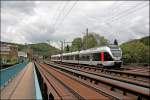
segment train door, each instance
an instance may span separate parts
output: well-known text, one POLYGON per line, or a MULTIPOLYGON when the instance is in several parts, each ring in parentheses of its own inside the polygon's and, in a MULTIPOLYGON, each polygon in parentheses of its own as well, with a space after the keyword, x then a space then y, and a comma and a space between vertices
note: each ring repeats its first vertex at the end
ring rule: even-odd
POLYGON ((93 65, 93 54, 91 53, 90 55, 89 53, 90 65, 93 65))
POLYGON ((104 64, 104 52, 100 52, 100 56, 99 61, 102 63, 99 65, 103 66, 104 64))
POLYGON ((103 63, 104 61, 104 52, 101 52, 100 55, 100 59, 103 63))

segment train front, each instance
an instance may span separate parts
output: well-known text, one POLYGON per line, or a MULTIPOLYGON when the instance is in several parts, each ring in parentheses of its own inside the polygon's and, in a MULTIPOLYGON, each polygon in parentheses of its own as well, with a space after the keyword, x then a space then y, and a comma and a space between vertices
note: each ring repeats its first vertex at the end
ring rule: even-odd
POLYGON ((122 63, 122 59, 121 61, 122 56, 122 52, 121 48, 117 45, 109 45, 110 51, 114 62, 114 66, 121 67, 122 63))

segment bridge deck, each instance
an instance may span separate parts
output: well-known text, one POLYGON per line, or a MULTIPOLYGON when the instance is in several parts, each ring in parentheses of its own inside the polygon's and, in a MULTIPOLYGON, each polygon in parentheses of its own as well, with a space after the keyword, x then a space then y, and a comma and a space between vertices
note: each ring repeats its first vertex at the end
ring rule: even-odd
POLYGON ((20 71, 18 75, 15 77, 14 78, 9 84, 8 82, 8 85, 1 90, 1 99, 35 99, 36 97, 35 89, 34 78, 34 68, 33 63, 30 62, 24 69, 20 71))

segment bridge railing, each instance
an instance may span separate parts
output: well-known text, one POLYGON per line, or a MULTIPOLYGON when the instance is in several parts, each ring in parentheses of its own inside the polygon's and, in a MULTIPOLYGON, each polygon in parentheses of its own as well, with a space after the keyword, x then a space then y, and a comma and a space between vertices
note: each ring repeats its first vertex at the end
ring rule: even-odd
POLYGON ((11 66, 7 68, 3 69, 0 70, 0 87, 2 87, 6 84, 7 84, 10 79, 12 78, 24 68, 28 62, 25 62, 21 63, 11 66))
POLYGON ((36 69, 35 70, 35 65, 33 63, 34 69, 34 80, 35 86, 35 90, 36 94, 35 92, 36 96, 36 100, 42 100, 42 96, 39 83, 37 76, 36 69))

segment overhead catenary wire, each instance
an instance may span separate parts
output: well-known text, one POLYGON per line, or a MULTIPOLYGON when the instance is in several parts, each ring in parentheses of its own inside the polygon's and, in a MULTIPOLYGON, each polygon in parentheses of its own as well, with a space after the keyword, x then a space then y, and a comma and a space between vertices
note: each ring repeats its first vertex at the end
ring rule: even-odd
MULTIPOLYGON (((117 8, 116 8, 112 6, 114 12, 113 13, 117 11, 117 13, 114 13, 116 14, 110 17, 108 17, 107 21, 104 17, 105 20, 103 20, 107 22, 105 22, 108 27, 115 27, 111 25, 112 23, 112 22, 120 20, 125 18, 131 15, 136 12, 145 7, 145 4, 143 2, 139 2, 133 5, 133 6, 128 8, 128 9, 123 10, 119 12, 118 12, 117 8)), ((63 23, 66 18, 69 14, 75 5, 75 2, 69 11, 68 9, 68 11, 65 15, 64 13, 64 18, 63 16, 62 21, 61 19, 59 23, 63 23)), ((128 20, 129 19, 126 19, 122 21, 128 20)), ((117 31, 112 30, 115 32, 117 31)), ((56 25, 57 27, 57 24, 56 25)))
POLYGON ((147 7, 149 5, 147 3, 142 5, 141 4, 134 6, 134 9, 129 10, 131 9, 125 10, 127 11, 123 13, 122 11, 123 15, 122 13, 119 17, 113 18, 112 22, 113 21, 120 19, 118 18, 123 18, 129 16, 129 15, 134 13, 142 9, 143 8, 147 7), (125 15, 125 16, 124 17, 124 15, 125 15))
POLYGON ((68 1, 66 1, 66 2, 60 11, 58 15, 54 24, 54 29, 55 27, 63 13, 64 13, 66 7, 68 3, 68 1))
MULTIPOLYGON (((115 19, 118 19, 122 17, 123 18, 130 15, 131 14, 133 14, 128 12, 133 12, 134 13, 139 10, 140 9, 142 9, 138 7, 141 7, 142 5, 142 7, 146 5, 142 3, 145 3, 143 1, 135 4, 133 4, 135 5, 131 7, 122 11, 118 12, 117 8, 118 9, 119 8, 115 6, 118 6, 118 4, 120 5, 119 6, 119 7, 125 5, 125 3, 121 2, 121 4, 120 4, 115 2, 113 4, 115 5, 111 7, 109 7, 105 10, 107 10, 111 9, 110 12, 109 11, 107 15, 106 13, 107 17, 106 15, 106 19, 104 15, 104 21, 108 22, 108 23, 112 21, 116 21, 114 20, 118 21, 115 19), (109 15, 109 13, 110 13, 111 13, 112 11, 114 15, 109 17, 108 18, 107 16, 110 16, 109 15), (113 12, 114 10, 116 12, 113 12), (137 8, 138 10, 136 10, 137 8), (123 16, 124 15, 126 16, 123 16)), ((94 19, 97 20, 97 19, 98 18, 94 19)))
POLYGON ((59 23, 59 25, 62 24, 65 19, 69 14, 73 8, 77 3, 78 0, 76 0, 71 7, 67 12, 59 23))
MULTIPOLYGON (((113 32, 115 35, 116 33, 115 37, 116 35, 117 37, 117 32, 115 28, 113 28, 117 26, 112 25, 112 22, 122 19, 123 18, 125 18, 130 15, 138 11, 140 10, 138 9, 141 9, 147 6, 145 5, 147 4, 142 4, 141 6, 141 3, 139 3, 132 7, 133 9, 130 8, 121 12, 122 13, 124 14, 122 14, 118 17, 110 17, 111 18, 108 18, 112 20, 107 20, 109 19, 105 20, 105 24, 109 27, 110 31, 109 29, 110 33, 113 32), (113 18, 113 20, 111 19, 113 18), (126 11, 128 12, 125 12, 126 11), (123 15, 124 15, 124 16, 123 17, 123 15), (120 18, 121 19, 119 19, 119 18, 120 18)), ((129 28, 129 26, 125 26, 127 27, 123 27, 122 29, 129 28)), ((126 22, 127 21, 124 21, 129 19, 125 19, 122 23, 126 22)), ((117 16, 119 13, 116 15, 117 16)))
MULTIPOLYGON (((118 3, 117 1, 113 3, 113 5, 110 7, 107 8, 107 10, 111 9, 111 13, 112 11, 116 11, 112 13, 115 13, 115 16, 111 16, 111 17, 109 17, 104 20, 104 22, 106 25, 108 25, 108 23, 111 23, 112 21, 111 21, 113 17, 114 19, 117 18, 118 16, 121 16, 119 14, 121 14, 121 15, 123 14, 124 15, 126 14, 126 11, 128 11, 128 10, 133 10, 138 7, 136 7, 144 3, 143 2, 139 2, 135 4, 136 5, 129 8, 129 9, 123 10, 124 11, 118 12, 118 10, 117 10, 116 6, 120 6, 120 7, 124 5, 124 2, 121 1, 121 2, 118 3), (120 5, 119 3, 121 3, 120 5), (116 12, 116 13, 115 12, 116 12)), ((110 24, 109 27, 110 27, 110 24)), ((108 14, 107 15, 108 15, 108 14)), ((125 17, 125 16, 124 17, 125 17)))
POLYGON ((62 22, 60 23, 62 23, 69 14, 73 8, 77 3, 78 0, 76 0, 70 10, 68 10, 68 11, 63 18, 62 22))
MULTIPOLYGON (((139 7, 141 8, 130 10, 127 14, 126 12, 126 16, 121 16, 116 19, 112 20, 111 23, 118 20, 123 19, 121 18, 126 18, 126 19, 122 21, 122 25, 125 21, 126 23, 126 20, 130 20, 128 19, 126 17, 138 11, 140 11, 138 10, 147 6, 144 5, 142 6, 139 7), (120 18, 121 19, 119 19, 119 18, 120 18)), ((115 28, 113 28, 117 26, 115 26, 111 24, 106 22, 108 27, 109 27, 109 29, 113 30, 113 31, 116 35, 117 37, 117 32, 115 28)), ((130 26, 125 26, 127 27, 122 27, 121 30, 122 30, 130 28, 130 26)), ((129 33, 132 34, 132 32, 129 33)), ((121 28, 119 28, 119 29, 120 29, 121 28)), ((117 29, 118 29, 118 28, 117 28, 117 29)))
MULTIPOLYGON (((122 22, 123 23, 123 22, 126 22, 126 20, 130 20, 125 17, 128 17, 129 15, 134 14, 135 12, 139 11, 139 9, 142 10, 142 8, 145 8, 146 7, 146 4, 143 5, 142 6, 139 4, 140 6, 138 6, 138 8, 137 7, 133 9, 130 10, 128 10, 129 11, 122 14, 120 17, 117 17, 116 18, 110 21, 105 22, 108 24, 109 23, 110 26, 110 23, 114 22, 115 21, 122 19, 122 18, 126 18, 125 20, 123 20, 123 22, 122 22), (124 14, 125 14, 125 15, 124 14), (123 15, 124 15, 124 16, 123 15)), ((112 24, 111 27, 112 27, 112 24)))
MULTIPOLYGON (((113 28, 115 26, 111 25, 113 21, 115 21, 119 20, 123 18, 125 18, 130 15, 138 11, 139 11, 140 8, 140 10, 145 7, 146 7, 147 4, 143 4, 143 2, 139 2, 141 3, 137 3, 135 6, 131 6, 133 7, 120 12, 114 16, 113 17, 109 17, 109 19, 105 20, 104 19, 104 23, 111 29, 113 29, 114 32, 116 33, 116 32, 113 28), (120 15, 118 14, 123 13, 120 15), (142 5, 141 6, 141 4, 142 4, 142 5), (123 17, 123 15, 124 15, 124 16, 123 17), (118 18, 118 16, 119 16, 119 17, 118 18), (112 20, 112 18, 113 18, 113 19, 112 20)), ((123 21, 127 20, 129 19, 126 19, 123 21)))
MULTIPOLYGON (((54 19, 57 14, 57 11, 58 13, 61 7, 61 0, 57 8, 56 7, 56 11, 52 17, 52 20, 54 20, 54 19)), ((54 25, 54 21, 52 24, 54 25)))

